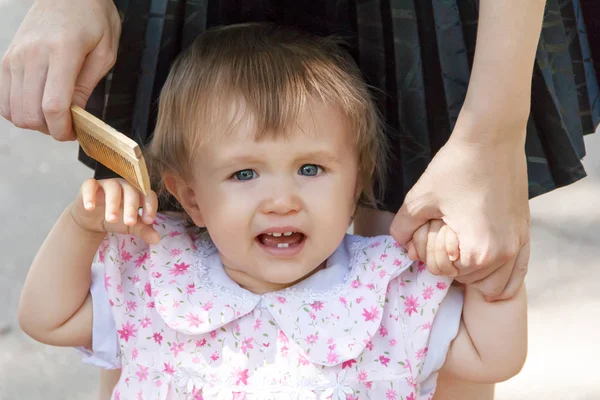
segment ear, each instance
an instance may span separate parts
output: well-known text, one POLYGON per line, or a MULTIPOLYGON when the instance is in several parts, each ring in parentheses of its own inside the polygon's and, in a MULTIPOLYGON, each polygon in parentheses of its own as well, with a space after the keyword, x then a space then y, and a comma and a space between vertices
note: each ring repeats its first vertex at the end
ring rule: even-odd
POLYGON ((183 179, 178 175, 170 171, 164 173, 163 177, 163 181, 168 192, 175 197, 192 220, 198 227, 205 227, 205 226, 197 200, 196 194, 191 186, 183 179))

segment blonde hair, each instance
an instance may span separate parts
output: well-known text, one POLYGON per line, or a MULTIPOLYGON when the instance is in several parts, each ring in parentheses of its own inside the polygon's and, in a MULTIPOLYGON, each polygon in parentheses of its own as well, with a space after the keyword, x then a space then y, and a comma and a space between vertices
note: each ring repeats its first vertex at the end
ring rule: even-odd
POLYGON ((146 154, 157 191, 164 194, 162 179, 164 172, 171 171, 184 179, 189 179, 189 166, 198 148, 216 133, 223 134, 223 129, 210 129, 217 124, 224 124, 219 114, 235 101, 242 100, 245 116, 250 115, 256 127, 256 138, 271 135, 285 134, 286 129, 294 123, 302 110, 315 100, 335 106, 347 119, 353 132, 359 158, 359 171, 363 190, 361 202, 376 205, 372 176, 377 177, 379 189, 384 179, 387 146, 379 114, 366 84, 352 58, 342 49, 341 41, 332 37, 321 37, 292 28, 267 24, 251 23, 215 28, 204 32, 174 63, 160 95, 157 122, 152 142, 146 154))

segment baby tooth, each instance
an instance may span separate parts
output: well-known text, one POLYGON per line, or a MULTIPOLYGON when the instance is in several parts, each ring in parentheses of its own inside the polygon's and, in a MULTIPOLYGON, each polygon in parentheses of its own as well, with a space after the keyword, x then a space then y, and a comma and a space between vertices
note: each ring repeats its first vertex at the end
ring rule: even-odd
POLYGON ((285 236, 290 236, 294 233, 292 232, 286 232, 282 234, 285 236))
POLYGON ((282 234, 277 232, 273 232, 272 235, 275 237, 281 237, 282 234))
POLYGON ((280 243, 276 246, 279 248, 288 248, 289 245, 286 243, 280 243))

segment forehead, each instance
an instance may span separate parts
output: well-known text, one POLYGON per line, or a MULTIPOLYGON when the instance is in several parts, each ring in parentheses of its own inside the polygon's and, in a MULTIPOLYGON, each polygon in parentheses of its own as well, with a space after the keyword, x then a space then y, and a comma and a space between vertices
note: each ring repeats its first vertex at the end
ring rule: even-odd
POLYGON ((286 148, 286 151, 292 152, 296 149, 319 151, 324 150, 331 152, 356 152, 356 138, 351 124, 347 117, 335 106, 315 101, 310 101, 298 113, 295 119, 287 122, 281 129, 271 129, 261 130, 260 124, 254 114, 245 108, 243 102, 234 102, 227 108, 221 107, 221 118, 212 118, 210 133, 210 138, 201 145, 200 152, 227 157, 229 153, 237 152, 251 148, 256 149, 260 148, 267 150, 271 147, 286 148))

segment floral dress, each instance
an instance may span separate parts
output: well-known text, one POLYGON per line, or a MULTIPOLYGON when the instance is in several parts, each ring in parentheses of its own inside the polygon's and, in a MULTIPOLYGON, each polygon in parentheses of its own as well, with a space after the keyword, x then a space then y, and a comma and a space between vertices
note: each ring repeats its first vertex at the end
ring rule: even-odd
POLYGON ((442 366, 450 343, 457 334, 462 308, 462 294, 450 287, 450 278, 432 276, 422 264, 411 261, 402 247, 389 236, 366 238, 348 235, 327 262, 326 267, 303 281, 285 290, 258 295, 243 289, 226 275, 214 245, 209 239, 187 234, 184 221, 159 214, 155 225, 162 238, 159 244, 151 246, 132 236, 109 234, 99 249, 92 267, 93 329, 93 349, 85 351, 85 361, 107 368, 122 368, 121 377, 113 392, 112 399, 158 400, 175 399, 255 399, 412 400, 433 398, 438 369, 442 366))

